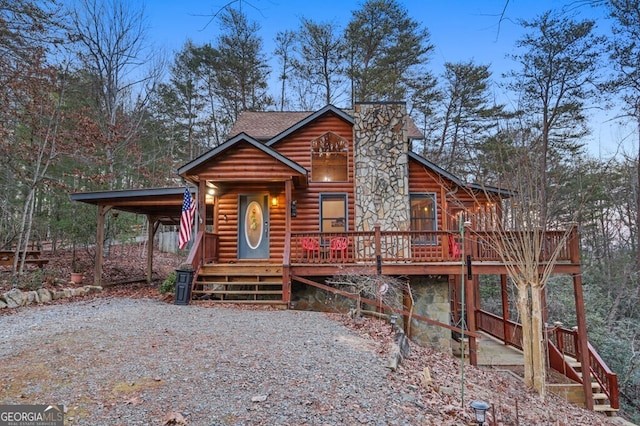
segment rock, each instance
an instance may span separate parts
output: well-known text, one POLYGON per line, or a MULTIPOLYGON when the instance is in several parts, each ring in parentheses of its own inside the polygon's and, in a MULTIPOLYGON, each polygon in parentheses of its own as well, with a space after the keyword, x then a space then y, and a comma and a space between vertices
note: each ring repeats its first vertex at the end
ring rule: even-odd
POLYGON ((99 293, 103 291, 103 287, 101 286, 89 285, 85 285, 84 288, 87 294, 99 293))
POLYGON ((66 296, 64 290, 57 290, 52 292, 52 300, 56 300, 65 298, 66 296))
POLYGON ((0 300, 0 309, 2 309, 7 308, 7 304, 2 300, 0 300))
POLYGON ((40 300, 37 291, 33 290, 34 291, 28 291, 26 294, 26 304, 30 304, 35 303, 39 304, 40 302, 40 300))
POLYGON ((51 302, 52 298, 51 293, 50 291, 44 288, 41 288, 37 290, 37 291, 40 301, 40 303, 47 303, 51 302))
POLYGON ((6 303, 9 308, 16 308, 25 305, 27 300, 26 296, 23 292, 15 288, 5 293, 4 292, 3 297, 6 303))
POLYGON ((71 290, 72 296, 85 296, 87 293, 86 289, 84 287, 81 287, 77 288, 72 288, 71 290))
POLYGON ((444 386, 440 388, 440 393, 448 395, 453 395, 454 393, 454 389, 449 387, 444 387, 444 386))
POLYGON ((258 396, 253 396, 251 399, 252 402, 263 402, 267 400, 268 395, 256 395, 258 396))

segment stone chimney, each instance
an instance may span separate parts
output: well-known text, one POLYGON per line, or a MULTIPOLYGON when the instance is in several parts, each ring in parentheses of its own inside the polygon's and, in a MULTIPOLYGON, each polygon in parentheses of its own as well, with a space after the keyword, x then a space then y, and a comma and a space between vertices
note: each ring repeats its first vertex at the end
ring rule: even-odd
POLYGON ((356 231, 371 231, 378 223, 383 231, 408 229, 410 222, 410 210, 408 168, 407 116, 405 103, 357 103, 354 110, 354 133, 355 225, 356 231))

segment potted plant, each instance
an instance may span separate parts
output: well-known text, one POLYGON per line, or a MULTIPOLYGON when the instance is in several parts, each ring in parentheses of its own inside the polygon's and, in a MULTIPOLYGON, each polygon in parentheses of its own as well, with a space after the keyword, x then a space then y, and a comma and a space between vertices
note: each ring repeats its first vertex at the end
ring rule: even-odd
POLYGON ((83 280, 83 275, 80 271, 80 263, 76 257, 75 254, 75 247, 74 247, 71 265, 71 275, 70 279, 72 283, 77 284, 81 284, 83 280))

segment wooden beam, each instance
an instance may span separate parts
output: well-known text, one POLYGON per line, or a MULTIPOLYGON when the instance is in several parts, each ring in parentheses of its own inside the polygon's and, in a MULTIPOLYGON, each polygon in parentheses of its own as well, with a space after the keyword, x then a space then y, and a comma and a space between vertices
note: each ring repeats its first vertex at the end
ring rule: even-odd
POLYGON ((580 359, 578 360, 581 364, 581 368, 583 375, 583 385, 585 397, 585 405, 587 409, 592 410, 594 405, 590 375, 591 368, 590 368, 588 344, 583 292, 581 278, 580 274, 573 274, 574 293, 576 310, 576 320, 579 345, 579 355, 580 359))
POLYGON ((155 234, 157 229, 158 229, 159 223, 154 216, 147 215, 148 226, 147 245, 147 275, 146 280, 149 285, 152 281, 153 260, 154 238, 155 234))
MULTIPOLYGON (((469 342, 469 360, 472 365, 477 366, 477 343, 476 339, 471 332, 475 333, 477 331, 476 324, 476 313, 474 277, 473 274, 471 277, 467 276, 465 277, 464 281, 466 296, 465 298, 466 322, 468 330, 465 334, 470 335, 469 342)), ((470 256, 466 258, 470 261, 470 256)))
POLYGON ((285 212, 285 249, 283 253, 283 280, 282 284, 283 294, 283 301, 286 302, 288 308, 291 298, 291 281, 290 268, 291 246, 291 224, 292 220, 291 213, 291 204, 293 195, 292 192, 292 180, 286 180, 284 185, 285 195, 285 200, 284 204, 285 212))
POLYGON ((94 273, 94 285, 99 286, 101 285, 101 278, 103 269, 104 243, 104 237, 105 215, 114 207, 110 205, 98 205, 97 207, 97 217, 96 240, 95 262, 94 273))

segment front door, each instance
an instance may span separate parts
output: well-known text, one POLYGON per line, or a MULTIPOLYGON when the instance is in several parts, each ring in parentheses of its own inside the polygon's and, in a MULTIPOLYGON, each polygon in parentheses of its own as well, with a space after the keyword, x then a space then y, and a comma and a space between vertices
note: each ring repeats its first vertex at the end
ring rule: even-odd
POLYGON ((268 195, 239 195, 238 241, 238 259, 269 259, 269 228, 268 195))

